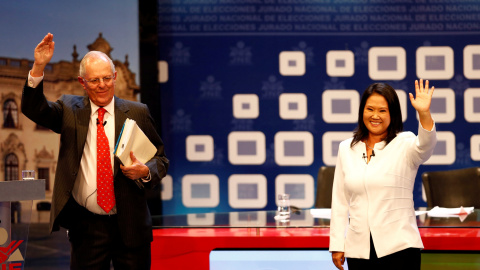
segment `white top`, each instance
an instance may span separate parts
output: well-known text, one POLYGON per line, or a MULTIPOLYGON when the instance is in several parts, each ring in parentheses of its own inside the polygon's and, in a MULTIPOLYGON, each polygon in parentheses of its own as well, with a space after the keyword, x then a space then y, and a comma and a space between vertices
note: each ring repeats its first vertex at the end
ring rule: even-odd
POLYGON ((370 251, 370 235, 371 233, 375 249, 378 257, 382 257, 410 247, 417 248, 423 248, 423 244, 417 227, 414 209, 413 192, 416 174, 419 166, 430 158, 436 143, 436 135, 435 124, 430 132, 419 125, 418 137, 411 132, 401 132, 388 145, 383 141, 375 144, 374 149, 375 154, 367 164, 363 157, 366 153, 366 144, 360 141, 351 149, 350 145, 353 138, 348 139, 340 143, 335 172, 332 196, 332 214, 330 226, 330 251, 336 251, 345 252, 345 257, 368 259, 370 251))

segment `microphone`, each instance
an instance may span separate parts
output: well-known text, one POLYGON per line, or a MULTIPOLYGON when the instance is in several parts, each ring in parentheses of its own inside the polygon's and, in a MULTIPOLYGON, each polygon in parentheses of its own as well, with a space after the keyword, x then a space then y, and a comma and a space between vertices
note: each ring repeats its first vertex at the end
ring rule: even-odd
MULTIPOLYGON (((368 162, 368 157, 365 152, 364 154, 363 152, 362 159, 364 159, 365 162, 368 163, 367 160, 368 162)), ((370 158, 375 156, 375 153, 373 149, 372 151, 372 155, 371 153, 370 158)))
MULTIPOLYGON (((99 124, 99 120, 97 117, 96 122, 97 126, 99 124)), ((103 126, 105 126, 107 122, 108 121, 104 121, 103 126)))

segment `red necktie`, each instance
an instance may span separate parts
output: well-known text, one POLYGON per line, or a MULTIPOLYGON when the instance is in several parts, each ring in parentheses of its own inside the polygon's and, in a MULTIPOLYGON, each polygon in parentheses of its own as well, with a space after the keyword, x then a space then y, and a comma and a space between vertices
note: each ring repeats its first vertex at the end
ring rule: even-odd
POLYGON ((109 145, 104 128, 103 122, 104 116, 106 110, 102 106, 98 110, 97 133, 97 203, 105 212, 109 213, 115 204, 115 200, 113 182, 113 176, 111 164, 109 145))

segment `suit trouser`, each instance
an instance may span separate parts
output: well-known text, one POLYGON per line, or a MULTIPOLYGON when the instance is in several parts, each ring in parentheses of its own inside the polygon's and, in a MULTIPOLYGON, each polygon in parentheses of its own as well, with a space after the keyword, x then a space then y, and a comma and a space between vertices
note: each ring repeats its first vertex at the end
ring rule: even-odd
POLYGON ((375 249, 371 235, 370 236, 370 259, 347 258, 348 270, 355 270, 365 269, 374 270, 379 269, 386 270, 402 270, 406 269, 411 270, 420 270, 421 266, 421 253, 419 248, 408 248, 380 258, 377 257, 375 249))
POLYGON ((71 269, 89 269, 108 270, 112 261, 114 269, 150 269, 151 261, 151 249, 150 242, 146 245, 134 248, 126 247, 122 241, 119 229, 117 215, 99 215, 91 213, 86 209, 75 203, 78 215, 77 224, 68 230, 68 235, 71 246, 71 269))

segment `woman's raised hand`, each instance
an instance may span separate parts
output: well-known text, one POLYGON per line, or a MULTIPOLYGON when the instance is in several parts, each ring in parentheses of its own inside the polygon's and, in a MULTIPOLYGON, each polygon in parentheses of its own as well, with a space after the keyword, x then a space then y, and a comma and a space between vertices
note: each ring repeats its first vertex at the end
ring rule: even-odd
POLYGON ((429 90, 429 82, 427 79, 424 87, 422 78, 419 83, 417 79, 415 82, 415 88, 416 96, 414 97, 412 93, 409 93, 410 100, 413 106, 418 113, 420 122, 423 128, 429 131, 431 131, 433 127, 434 123, 430 111, 430 107, 434 90, 433 86, 429 90))
POLYGON ((429 87, 429 82, 427 79, 425 82, 425 88, 423 84, 423 79, 420 79, 420 83, 418 80, 415 80, 415 98, 412 93, 409 93, 410 100, 412 105, 416 110, 418 113, 427 112, 431 109, 430 108, 432 97, 434 91, 434 87, 432 86, 430 90, 429 87))

